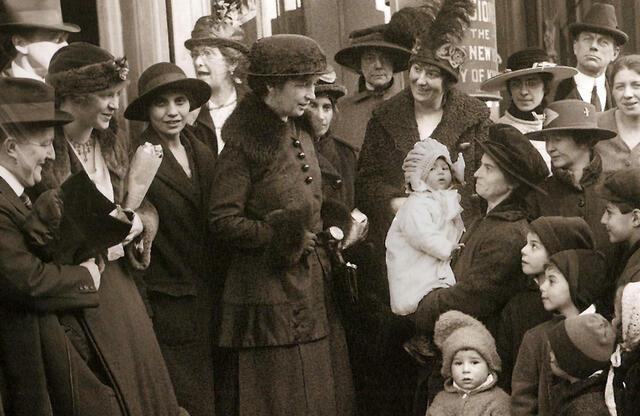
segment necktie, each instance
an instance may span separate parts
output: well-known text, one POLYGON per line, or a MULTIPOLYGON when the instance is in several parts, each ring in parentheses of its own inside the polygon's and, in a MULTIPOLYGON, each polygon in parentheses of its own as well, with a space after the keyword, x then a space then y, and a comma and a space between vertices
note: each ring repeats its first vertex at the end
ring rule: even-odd
POLYGON ((603 110, 602 107, 601 102, 598 95, 596 86, 594 83, 594 86, 592 90, 590 102, 595 106, 597 112, 598 111, 599 112, 603 110))
POLYGON ((32 208, 32 203, 28 195, 24 192, 19 196, 19 198, 29 210, 30 209, 32 208))

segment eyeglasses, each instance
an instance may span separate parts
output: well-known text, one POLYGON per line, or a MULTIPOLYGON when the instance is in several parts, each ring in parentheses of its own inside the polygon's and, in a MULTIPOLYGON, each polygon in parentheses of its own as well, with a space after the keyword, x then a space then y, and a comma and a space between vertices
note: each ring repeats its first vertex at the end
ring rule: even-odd
POLYGON ((509 86, 512 88, 519 89, 523 87, 527 89, 533 89, 538 87, 543 84, 543 80, 536 78, 530 78, 528 79, 515 79, 510 81, 509 86))

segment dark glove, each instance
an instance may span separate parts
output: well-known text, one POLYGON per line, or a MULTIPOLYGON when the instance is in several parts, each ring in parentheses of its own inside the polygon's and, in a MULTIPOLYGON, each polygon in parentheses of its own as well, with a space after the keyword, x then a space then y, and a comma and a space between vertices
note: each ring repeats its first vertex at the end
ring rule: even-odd
POLYGON ((56 239, 59 234, 60 225, 64 209, 62 200, 60 196, 60 188, 44 191, 33 204, 31 213, 25 218, 24 229, 28 237, 31 244, 38 247, 44 247, 56 239))

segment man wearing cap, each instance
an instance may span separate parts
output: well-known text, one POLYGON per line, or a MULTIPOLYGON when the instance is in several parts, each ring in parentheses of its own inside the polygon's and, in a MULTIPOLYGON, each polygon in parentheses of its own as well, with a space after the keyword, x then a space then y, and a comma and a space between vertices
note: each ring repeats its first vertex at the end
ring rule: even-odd
POLYGON ((4 0, 4 15, 0 25, 5 47, 10 50, 3 51, 7 54, 5 64, 3 68, 2 76, 9 77, 30 78, 44 82, 44 77, 48 70, 49 63, 54 53, 67 44, 68 33, 75 33, 81 30, 77 25, 63 22, 60 4, 60 0, 4 0))
POLYGON ((577 67, 578 73, 572 78, 564 80, 558 84, 554 100, 577 99, 593 104, 597 112, 606 110, 612 107, 611 93, 610 86, 606 78, 606 70, 608 65, 617 58, 621 48, 628 40, 628 35, 618 28, 614 5, 605 3, 595 3, 587 13, 582 22, 573 23, 568 27, 573 40, 573 50, 577 60, 577 67))
POLYGON ((31 202, 23 191, 41 181, 42 167, 45 161, 54 157, 53 140, 53 127, 73 121, 70 114, 54 109, 54 90, 38 80, 2 78, 0 82, 0 90, 4 91, 0 99, 0 361, 6 389, 2 393, 5 411, 11 415, 92 414, 104 414, 114 404, 106 393, 107 389, 90 371, 76 350, 70 349, 66 333, 55 313, 98 306, 98 289, 100 285, 100 270, 92 259, 77 265, 64 266, 45 262, 38 257, 30 246, 31 202), (104 392, 96 392, 100 385, 104 392))
POLYGON ((190 38, 185 41, 185 46, 191 53, 193 63, 197 78, 207 83, 211 88, 211 97, 200 109, 193 112, 194 119, 193 124, 197 137, 210 147, 215 159, 223 149, 225 142, 222 136, 223 125, 246 93, 246 88, 238 73, 243 72, 243 66, 246 66, 246 56, 248 49, 244 42, 244 33, 241 27, 230 23, 231 20, 221 20, 212 15, 200 17, 196 22, 190 38))
POLYGON ((340 115, 336 120, 333 130, 336 135, 342 138, 356 148, 359 154, 363 142, 366 128, 372 112, 378 105, 399 91, 393 87, 393 74, 404 71, 408 68, 408 62, 411 51, 385 38, 385 30, 387 26, 383 24, 355 31, 350 34, 350 45, 336 53, 334 58, 337 63, 360 75, 358 91, 342 101, 340 115))
POLYGON ((540 186, 549 196, 530 193, 527 198, 528 212, 533 219, 542 216, 575 216, 583 218, 591 228, 594 234, 596 248, 605 254, 608 266, 614 265, 619 251, 609 241, 606 229, 599 221, 606 207, 606 202, 597 195, 595 188, 603 179, 601 157, 593 150, 597 141, 609 139, 615 136, 616 132, 598 127, 596 110, 592 104, 576 99, 556 101, 545 109, 545 119, 543 130, 526 134, 530 140, 544 140, 552 162, 552 175, 540 186))

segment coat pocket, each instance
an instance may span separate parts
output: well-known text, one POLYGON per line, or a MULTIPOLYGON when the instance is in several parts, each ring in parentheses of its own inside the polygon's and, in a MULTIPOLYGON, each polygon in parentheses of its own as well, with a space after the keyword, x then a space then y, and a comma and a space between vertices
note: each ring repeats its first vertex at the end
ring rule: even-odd
POLYGON ((208 317, 205 312, 199 314, 198 307, 198 297, 194 296, 172 296, 164 293, 153 291, 149 291, 148 296, 149 301, 153 314, 152 319, 154 330, 159 342, 164 345, 171 346, 190 344, 196 342, 206 330, 205 326, 208 321, 208 317))

